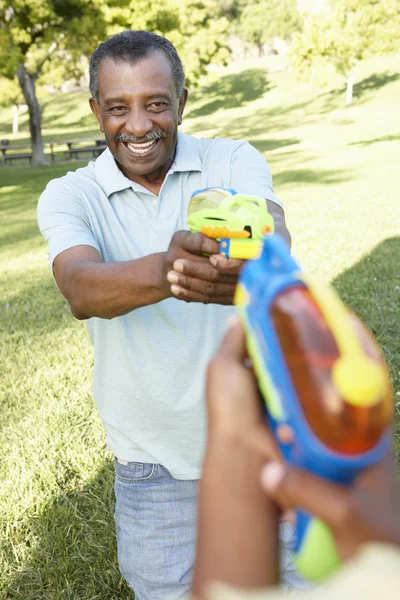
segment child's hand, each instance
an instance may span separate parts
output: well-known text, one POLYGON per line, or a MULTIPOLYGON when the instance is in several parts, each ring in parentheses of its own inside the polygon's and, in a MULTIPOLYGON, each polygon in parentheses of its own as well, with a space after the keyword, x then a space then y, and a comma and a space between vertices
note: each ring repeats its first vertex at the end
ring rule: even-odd
POLYGON ((209 441, 218 443, 228 439, 247 447, 251 446, 266 458, 279 459, 279 452, 266 424, 255 378, 246 361, 247 356, 244 331, 237 317, 233 317, 219 350, 209 365, 207 379, 208 425, 209 441))
POLYGON ((354 484, 349 488, 323 480, 306 472, 277 463, 267 463, 261 475, 261 483, 268 496, 278 502, 283 509, 301 508, 324 521, 331 527, 339 553, 344 560, 354 556, 360 546, 368 542, 381 542, 400 546, 400 489, 397 479, 393 451, 390 451, 382 460, 359 475, 354 484))

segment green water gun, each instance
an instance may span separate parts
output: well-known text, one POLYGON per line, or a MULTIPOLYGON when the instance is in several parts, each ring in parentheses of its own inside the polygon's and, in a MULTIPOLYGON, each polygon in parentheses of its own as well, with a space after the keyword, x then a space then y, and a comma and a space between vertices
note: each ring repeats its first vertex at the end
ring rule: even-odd
POLYGON ((268 211, 267 202, 265 198, 243 195, 230 188, 216 187, 210 187, 193 192, 188 206, 187 221, 189 227, 192 232, 198 232, 220 241, 220 253, 227 257, 247 260, 257 258, 261 252, 263 237, 274 232, 274 223, 272 215, 268 211))

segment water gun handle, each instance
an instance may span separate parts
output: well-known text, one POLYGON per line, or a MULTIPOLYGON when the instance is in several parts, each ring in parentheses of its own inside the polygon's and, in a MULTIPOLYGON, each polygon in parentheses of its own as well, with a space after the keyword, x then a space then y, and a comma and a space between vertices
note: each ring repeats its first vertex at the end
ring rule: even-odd
POLYGON ((262 249, 262 240, 259 239, 249 240, 225 238, 221 238, 220 243, 220 253, 228 258, 246 260, 258 258, 262 249))
POLYGON ((295 535, 296 543, 293 554, 293 561, 297 569, 305 578, 315 581, 320 581, 336 571, 341 563, 341 559, 337 551, 333 535, 330 529, 325 523, 318 519, 301 510, 295 510, 295 535))

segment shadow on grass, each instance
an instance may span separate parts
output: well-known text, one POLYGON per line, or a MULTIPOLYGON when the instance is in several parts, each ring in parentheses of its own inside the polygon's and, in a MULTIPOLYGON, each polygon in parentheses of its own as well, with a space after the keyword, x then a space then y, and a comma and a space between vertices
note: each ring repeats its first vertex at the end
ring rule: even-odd
MULTIPOLYGON (((332 283, 344 301, 366 324, 375 336, 382 348, 392 376, 395 390, 400 390, 400 275, 399 267, 400 262, 400 237, 386 239, 375 247, 370 253, 349 269, 338 276, 332 283)), ((399 412, 395 430, 397 445, 400 452, 400 414, 399 412)))
MULTIPOLYGON (((41 238, 38 226, 36 222, 32 221, 27 222, 15 220, 7 223, 7 228, 0 228, 0 247, 12 249, 14 253, 18 251, 16 247, 20 245, 21 253, 27 253, 28 248, 25 246, 27 242, 32 240, 37 237, 37 244, 34 246, 41 244, 41 238)), ((28 249, 31 251, 31 244, 28 249)))
POLYGON ((373 74, 366 78, 360 81, 355 83, 353 89, 353 94, 354 98, 359 99, 361 98, 368 92, 379 89, 388 84, 399 79, 400 79, 400 73, 395 73, 387 71, 386 72, 373 74))
POLYGON ((204 98, 205 102, 200 107, 191 109, 189 105, 188 116, 191 118, 209 115, 221 109, 237 108, 262 96, 271 88, 268 80, 266 71, 261 69, 250 69, 247 71, 236 74, 226 75, 217 81, 211 84, 193 92, 190 97, 190 102, 195 102, 204 98))
POLYGON ((21 276, 14 275, 15 281, 10 277, 6 284, 11 287, 3 287, 2 300, 0 304, 0 327, 4 336, 3 344, 10 343, 10 349, 17 338, 21 343, 31 344, 34 340, 34 336, 42 336, 69 328, 74 320, 67 302, 59 291, 49 271, 44 271, 39 274, 29 273, 21 283, 21 276))
POLYGON ((21 215, 22 212, 26 212, 31 215, 32 220, 36 220, 36 210, 37 202, 41 194, 50 180, 63 176, 69 171, 74 171, 79 168, 86 165, 88 161, 73 161, 54 164, 33 168, 25 166, 1 168, 0 191, 0 217, 4 217, 8 214, 14 216, 21 215))
MULTIPOLYGON (((72 92, 68 94, 50 94, 45 100, 39 101, 41 110, 42 120, 42 127, 45 131, 48 128, 54 128, 59 126, 64 128, 70 126, 73 130, 91 127, 96 129, 97 123, 96 119, 91 112, 88 101, 89 93, 79 92, 72 92), (84 114, 77 119, 68 122, 68 116, 84 106, 84 114)), ((26 141, 30 140, 29 133, 29 118, 28 113, 24 113, 20 116, 19 127, 20 132, 26 131, 26 141)), ((0 123, 0 136, 5 139, 12 134, 12 117, 10 112, 10 119, 9 123, 5 122, 0 123)), ((79 132, 76 137, 80 137, 79 132)), ((73 119, 73 115, 69 118, 73 119)), ((75 137, 75 132, 72 136, 75 137)))
MULTIPOLYGON (((25 538, 29 557, 25 564, 15 566, 7 579, 7 600, 38 600, 44 598, 55 600, 62 598, 68 600, 93 598, 115 600, 133 600, 134 596, 121 576, 118 569, 115 530, 115 523, 113 517, 113 469, 111 461, 107 460, 89 483, 81 487, 79 480, 79 473, 75 473, 70 465, 54 465, 58 476, 58 493, 51 503, 38 513, 31 507, 23 520, 17 524, 21 530, 17 533, 25 538)), ((10 544, 8 554, 12 565, 12 549, 10 544)))
POLYGON ((306 123, 313 123, 319 118, 309 111, 310 103, 307 101, 290 104, 286 104, 285 107, 278 106, 268 107, 264 108, 260 106, 255 110, 243 117, 238 119, 228 113, 226 114, 220 113, 221 117, 212 119, 208 118, 200 119, 193 124, 189 123, 188 132, 195 136, 197 131, 212 131, 212 136, 217 135, 223 138, 238 139, 254 139, 261 140, 269 138, 276 133, 281 134, 281 133, 298 126, 299 122, 306 123))
POLYGON ((278 149, 299 144, 301 140, 297 138, 279 139, 271 139, 256 140, 250 139, 246 140, 252 145, 258 149, 260 153, 272 151, 278 149))
POLYGON ((357 142, 353 142, 348 145, 352 146, 368 146, 372 144, 383 142, 399 141, 400 139, 400 134, 396 134, 398 135, 391 135, 383 136, 366 140, 362 140, 357 142))
MULTIPOLYGON (((43 128, 55 128, 59 126, 65 128, 69 126, 74 130, 85 129, 90 127, 94 128, 98 125, 95 117, 90 109, 88 100, 90 96, 89 92, 71 92, 67 94, 54 94, 50 96, 41 104, 43 128), (75 117, 76 111, 80 112, 78 118, 75 117)), ((80 137, 80 135, 74 133, 71 137, 80 137)))
MULTIPOLYGON (((386 72, 373 74, 354 84, 353 89, 353 99, 359 104, 367 98, 369 92, 375 91, 399 79, 400 77, 400 73, 396 73, 387 71, 386 72)), ((331 90, 321 96, 325 96, 325 101, 323 107, 320 112, 323 113, 329 112, 339 106, 338 101, 339 97, 343 97, 343 102, 339 105, 344 106, 345 100, 346 86, 344 85, 343 87, 331 90)))
POLYGON ((288 169, 273 175, 274 185, 276 189, 285 185, 299 183, 317 184, 315 185, 328 184, 334 184, 349 180, 352 178, 351 173, 349 169, 343 170, 300 169, 299 169, 288 169))

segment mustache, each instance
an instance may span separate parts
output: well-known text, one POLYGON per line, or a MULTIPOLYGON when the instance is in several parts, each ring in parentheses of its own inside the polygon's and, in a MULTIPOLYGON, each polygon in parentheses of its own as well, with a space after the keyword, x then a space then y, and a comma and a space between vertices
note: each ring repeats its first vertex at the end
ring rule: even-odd
POLYGON ((123 133, 116 136, 114 139, 115 142, 121 142, 129 144, 145 143, 147 142, 156 141, 163 138, 167 138, 168 134, 162 130, 157 129, 147 132, 144 136, 138 137, 133 134, 123 133))

